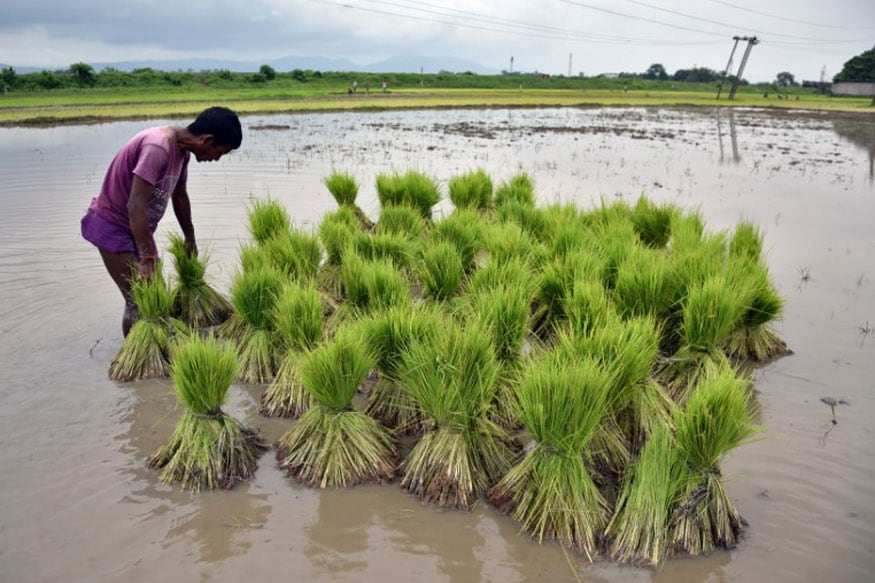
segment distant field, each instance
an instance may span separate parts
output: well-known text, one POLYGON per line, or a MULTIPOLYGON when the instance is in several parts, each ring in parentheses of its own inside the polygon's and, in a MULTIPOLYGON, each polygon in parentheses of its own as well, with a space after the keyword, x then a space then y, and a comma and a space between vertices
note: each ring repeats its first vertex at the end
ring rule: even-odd
POLYGON ((0 95, 0 126, 45 125, 68 123, 90 123, 125 119, 172 118, 189 118, 210 105, 225 105, 242 114, 318 111, 474 107, 575 107, 598 106, 715 106, 756 107, 853 112, 875 115, 870 98, 844 98, 797 92, 779 100, 774 93, 766 96, 759 92, 739 92, 734 101, 716 100, 714 90, 658 89, 554 89, 532 88, 474 89, 466 88, 394 88, 384 94, 376 87, 366 95, 360 85, 358 93, 348 94, 343 87, 321 85, 292 89, 287 87, 205 88, 100 88, 84 90, 57 90, 41 92, 0 95))

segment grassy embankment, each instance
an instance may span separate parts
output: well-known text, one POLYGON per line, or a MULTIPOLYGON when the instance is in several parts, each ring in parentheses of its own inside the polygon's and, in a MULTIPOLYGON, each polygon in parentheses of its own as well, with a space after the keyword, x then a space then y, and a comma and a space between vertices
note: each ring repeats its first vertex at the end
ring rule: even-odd
POLYGON ((309 83, 297 83, 286 80, 270 83, 226 86, 197 84, 174 86, 68 88, 30 92, 13 92, 0 96, 0 126, 101 122, 124 119, 169 118, 189 118, 210 105, 225 105, 242 114, 260 114, 317 111, 475 107, 685 106, 716 106, 757 107, 852 112, 875 114, 869 98, 846 98, 815 94, 799 89, 792 89, 780 99, 766 87, 742 86, 733 102, 715 99, 716 90, 712 84, 691 84, 650 81, 624 84, 622 80, 568 79, 493 78, 492 87, 484 86, 489 79, 477 76, 450 79, 440 76, 418 76, 414 79, 396 77, 388 92, 383 93, 377 80, 370 83, 370 94, 365 94, 365 83, 359 80, 358 93, 348 94, 348 78, 309 83))

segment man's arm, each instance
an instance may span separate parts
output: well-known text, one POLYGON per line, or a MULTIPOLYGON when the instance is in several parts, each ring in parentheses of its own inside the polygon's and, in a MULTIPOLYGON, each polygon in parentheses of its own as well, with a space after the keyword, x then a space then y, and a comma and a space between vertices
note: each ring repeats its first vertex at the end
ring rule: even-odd
POLYGON ((172 201, 174 212, 184 236, 186 248, 190 256, 197 256, 197 248, 193 225, 191 218, 191 212, 190 203, 185 184, 178 184, 172 195, 172 201))
POLYGON ((154 271, 156 257, 152 248, 148 217, 148 206, 154 186, 138 176, 134 175, 131 191, 127 207, 129 215, 131 229, 139 258, 139 275, 146 279, 151 278, 154 271))

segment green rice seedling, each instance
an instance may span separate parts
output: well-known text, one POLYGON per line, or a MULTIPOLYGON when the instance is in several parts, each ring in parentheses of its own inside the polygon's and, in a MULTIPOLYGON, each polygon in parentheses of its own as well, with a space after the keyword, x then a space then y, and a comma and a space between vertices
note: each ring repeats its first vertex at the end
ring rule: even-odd
POLYGON ((238 481, 248 479, 256 470, 257 460, 266 449, 263 439, 254 431, 244 426, 222 410, 228 390, 237 373, 237 362, 233 348, 216 340, 213 336, 203 338, 193 335, 175 349, 171 373, 177 398, 186 409, 172 435, 149 460, 149 466, 161 470, 160 479, 166 483, 180 482, 183 488, 197 492, 203 489, 232 488, 238 481))
POLYGON ((367 314, 398 305, 406 305, 411 303, 410 288, 400 272, 392 262, 387 260, 365 260, 353 250, 349 250, 344 256, 342 271, 343 282, 346 293, 346 301, 338 310, 335 315, 338 320, 367 314))
POLYGON ((292 282, 285 285, 274 308, 273 319, 274 327, 281 344, 282 357, 275 377, 268 387, 262 398, 260 412, 267 416, 284 416, 297 417, 310 407, 310 396, 298 378, 297 367, 301 355, 313 349, 322 337, 324 312, 322 296, 312 283, 304 285, 292 282))
POLYGON ((365 260, 373 261, 380 260, 389 260, 401 268, 405 268, 411 265, 416 251, 416 246, 414 240, 404 234, 398 233, 385 233, 372 235, 364 233, 357 233, 350 239, 354 251, 365 260))
POLYGON ((301 281, 312 280, 316 275, 322 259, 322 250, 317 235, 297 229, 291 229, 274 237, 261 245, 270 261, 271 266, 291 279, 301 281))
POLYGON ((486 264, 472 273, 465 285, 465 293, 470 296, 476 296, 482 294, 489 294, 502 287, 520 288, 522 293, 530 298, 534 298, 537 282, 537 274, 528 263, 527 258, 513 258, 502 262, 487 260, 486 264))
POLYGON ((692 288, 683 304, 681 330, 681 346, 672 357, 664 360, 655 368, 655 375, 665 385, 676 402, 683 404, 693 392, 700 379, 712 365, 726 365, 726 358, 720 347, 739 323, 744 311, 745 289, 742 283, 733 281, 724 275, 708 277, 703 283, 692 288))
POLYGON ((300 360, 298 370, 300 380, 313 397, 312 405, 277 443, 277 457, 280 468, 290 476, 309 486, 322 488, 351 486, 359 483, 389 481, 394 477, 396 456, 395 445, 388 430, 364 413, 353 409, 352 402, 360 384, 364 381, 373 364, 359 337, 348 330, 338 332, 333 340, 316 348, 300 360))
POLYGON ((599 254, 605 261, 603 284, 607 290, 615 287, 620 266, 624 263, 627 257, 642 247, 631 223, 632 222, 618 221, 604 225, 595 225, 591 230, 590 235, 595 242, 599 254))
POLYGON ((448 188, 449 198, 456 208, 470 208, 482 211, 493 207, 493 184, 491 178, 481 167, 474 171, 452 177, 448 182, 448 188))
POLYGON ((151 280, 144 280, 138 277, 132 278, 131 289, 133 300, 139 313, 139 318, 132 326, 120 349, 109 368, 109 377, 114 380, 125 381, 167 377, 170 371, 171 351, 175 337, 187 335, 188 330, 185 324, 171 316, 174 299, 174 294, 165 281, 159 264, 151 280))
POLYGON ((475 257, 483 246, 485 233, 482 216, 474 210, 468 209, 458 209, 446 217, 436 223, 431 234, 431 239, 439 241, 446 241, 452 244, 457 248, 466 272, 473 270, 475 257))
POLYGON ((756 262, 761 259, 763 240, 764 236, 762 231, 749 221, 742 221, 736 227, 730 240, 729 247, 729 256, 736 258, 746 258, 756 262))
POLYGON ((537 241, 543 241, 547 239, 547 223, 543 212, 535 206, 522 203, 515 200, 509 200, 497 206, 497 218, 499 222, 515 224, 519 226, 534 239, 537 241))
POLYGON ((272 337, 274 329, 273 314, 278 298, 283 289, 284 277, 274 270, 262 270, 243 272, 235 276, 231 286, 231 300, 235 310, 230 321, 236 320, 237 324, 231 328, 236 335, 230 339, 237 345, 239 364, 238 379, 244 382, 265 383, 273 380, 279 363, 276 347, 272 337))
POLYGON ((555 204, 544 208, 541 212, 544 224, 541 240, 547 248, 549 258, 563 257, 573 251, 589 248, 593 247, 592 228, 585 217, 576 206, 570 204, 566 205, 559 205, 555 204))
POLYGON ((325 214, 319 226, 319 238, 326 252, 326 257, 317 276, 317 284, 320 290, 325 290, 333 299, 339 299, 344 295, 341 270, 342 258, 344 250, 351 245, 353 240, 361 230, 354 213, 347 208, 342 207, 336 211, 325 214))
POLYGON ((536 270, 545 259, 546 251, 543 246, 536 241, 519 226, 513 223, 497 223, 488 226, 485 231, 484 242, 489 255, 490 261, 501 263, 514 259, 524 259, 536 270))
POLYGON ((495 205, 500 208, 509 203, 516 203, 528 207, 535 207, 534 185, 527 173, 522 172, 499 184, 495 191, 495 205))
POLYGON ((612 296, 617 306, 619 313, 625 317, 651 315, 661 320, 667 318, 672 309, 671 271, 665 256, 661 253, 645 247, 634 246, 630 248, 624 260, 619 266, 612 296))
POLYGON ((676 446, 673 467, 678 468, 677 489, 672 495, 673 504, 669 519, 669 546, 674 551, 698 555, 716 548, 733 548, 742 534, 743 522, 724 487, 718 462, 730 451, 752 439, 759 430, 755 424, 756 411, 752 394, 747 388, 748 380, 738 377, 735 371, 727 365, 711 370, 677 416, 675 434, 676 446))
POLYGON ((759 262, 748 258, 742 258, 731 261, 729 269, 730 277, 746 286, 747 291, 743 314, 737 326, 722 343, 722 348, 728 356, 738 359, 748 358, 756 362, 763 362, 788 353, 789 349, 774 329, 773 322, 779 319, 784 305, 784 300, 771 283, 767 267, 759 262))
POLYGON ((290 218, 284 206, 277 201, 269 199, 254 199, 248 210, 249 227, 250 233, 256 243, 262 245, 272 238, 282 233, 288 232, 291 228, 290 218))
POLYGON ((488 499, 502 511, 509 513, 522 524, 523 529, 539 541, 555 538, 565 545, 585 552, 590 559, 597 550, 598 540, 607 522, 608 504, 594 482, 581 453, 587 448, 609 407, 610 376, 598 363, 590 359, 571 361, 548 357, 533 360, 524 371, 518 387, 522 421, 534 440, 533 446, 526 448, 526 455, 488 492, 488 499))
POLYGON ((671 235, 671 227, 674 216, 678 211, 671 205, 657 206, 642 195, 638 200, 631 214, 631 219, 636 232, 643 243, 649 247, 658 249, 666 247, 671 235))
POLYGON ((580 280, 573 284, 571 290, 563 300, 563 305, 561 309, 568 327, 572 333, 585 335, 590 333, 614 314, 615 308, 603 286, 599 282, 580 280))
POLYGON ((174 292, 174 302, 172 314, 193 328, 200 328, 218 325, 226 320, 233 309, 229 301, 206 281, 205 273, 209 255, 206 251, 197 256, 189 255, 183 238, 176 234, 170 236, 169 251, 173 257, 177 277, 174 292))
POLYGON ((705 228, 703 219, 698 211, 686 212, 688 213, 678 212, 672 218, 670 229, 670 246, 674 252, 693 249, 698 246, 705 234, 705 228))
POLYGON ((465 329, 446 325, 438 338, 413 341, 403 356, 400 373, 403 385, 424 412, 428 429, 403 462, 401 486, 424 501, 438 506, 469 510, 478 496, 508 470, 514 457, 514 449, 506 432, 488 419, 487 412, 494 398, 498 366, 488 336, 474 325, 465 329))
POLYGON ((617 199, 609 203, 603 197, 600 202, 599 206, 586 213, 586 218, 589 224, 610 230, 619 225, 629 226, 633 225, 633 209, 625 200, 617 199))
POLYGON ((323 179, 323 183, 337 203, 339 207, 352 211, 360 227, 365 229, 369 229, 373 228, 373 223, 356 203, 356 199, 358 195, 359 189, 357 181, 351 174, 337 171, 335 171, 323 179))
POLYGON ((599 253, 580 249, 560 256, 545 264, 538 276, 536 287, 536 304, 532 327, 536 334, 543 339, 549 336, 566 316, 566 304, 576 282, 592 282, 601 287, 606 267, 606 260, 599 253))
POLYGON ((397 173, 391 174, 380 173, 376 177, 376 188, 378 199, 382 207, 392 206, 407 205, 413 208, 406 194, 404 184, 401 175, 397 173))
POLYGON ((456 295, 464 276, 464 269, 462 259, 456 246, 447 241, 431 239, 424 243, 421 254, 422 260, 418 266, 418 273, 423 285, 424 296, 438 301, 445 302, 456 295))
POLYGON ((650 564, 658 567, 667 556, 669 540, 668 521, 672 502, 672 495, 676 488, 675 479, 679 471, 674 466, 674 455, 671 431, 665 427, 658 427, 648 439, 637 461, 625 477, 614 515, 606 528, 606 535, 610 542, 610 555, 614 560, 650 564))
POLYGON ((272 268, 272 263, 270 257, 262 246, 254 243, 241 244, 239 255, 241 271, 248 272, 272 268))
POLYGON ((361 321, 361 332, 366 346, 375 361, 378 378, 368 395, 367 413, 397 433, 408 433, 421 429, 423 414, 416 401, 401 386, 399 370, 403 356, 411 344, 417 341, 430 342, 444 326, 445 316, 438 310, 427 305, 414 308, 411 304, 389 308, 361 321))
POLYGON ((420 214, 414 209, 405 205, 390 205, 381 208, 379 220, 376 226, 376 233, 379 235, 402 235, 411 238, 417 238, 422 236, 426 229, 426 223, 420 214))
POLYGON ((433 179, 425 174, 417 171, 410 170, 404 174, 401 178, 406 199, 408 204, 419 211, 422 217, 427 220, 431 220, 433 207, 440 201, 441 196, 437 182, 433 179))

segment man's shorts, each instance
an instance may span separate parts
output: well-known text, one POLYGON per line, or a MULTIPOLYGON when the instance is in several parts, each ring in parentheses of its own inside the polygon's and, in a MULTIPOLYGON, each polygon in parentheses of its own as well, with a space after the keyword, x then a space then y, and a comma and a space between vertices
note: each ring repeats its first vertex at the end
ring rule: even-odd
MULTIPOLYGON (((89 208, 81 220, 81 233, 84 239, 90 242, 100 249, 111 253, 131 253, 138 257, 139 255, 132 232, 127 228, 115 224, 102 217, 93 210, 89 208)), ((156 253, 157 249, 153 236, 151 240, 152 251, 156 253)))

